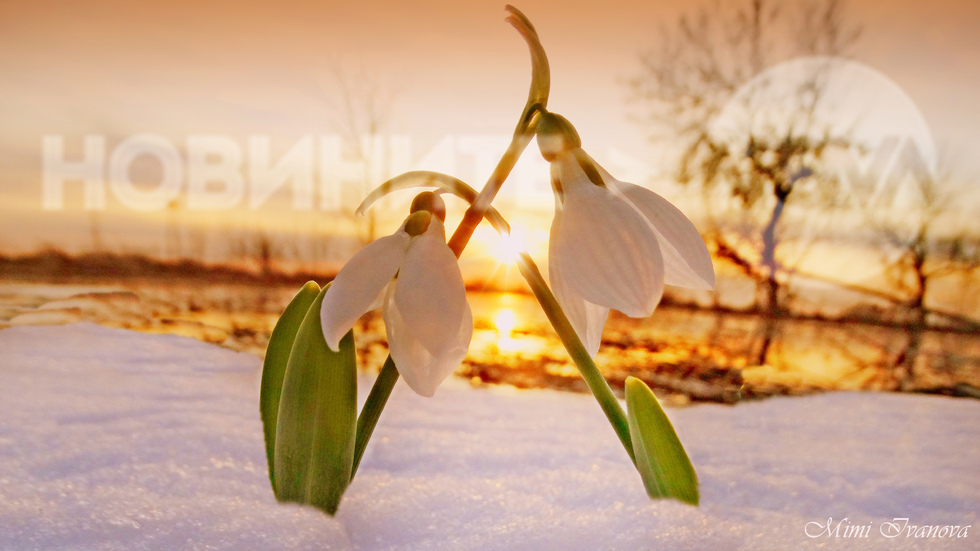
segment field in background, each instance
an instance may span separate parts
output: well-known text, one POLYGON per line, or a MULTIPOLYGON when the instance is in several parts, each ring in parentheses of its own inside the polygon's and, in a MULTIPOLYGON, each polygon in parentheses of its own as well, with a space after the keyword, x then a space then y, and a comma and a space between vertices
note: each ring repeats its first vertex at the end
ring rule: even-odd
MULTIPOLYGON (((777 335, 764 366, 755 361, 762 316, 750 310, 741 311, 709 304, 700 306, 689 295, 669 295, 651 318, 635 320, 614 313, 607 324, 602 349, 595 360, 617 392, 627 376, 638 376, 675 403, 698 401, 730 402, 769 395, 803 393, 821 389, 893 390, 896 386, 894 368, 906 346, 908 333, 899 321, 887 319, 880 307, 859 304, 843 310, 843 316, 787 316, 779 320, 777 335)), ((166 264, 135 257, 124 263, 103 257, 75 258, 49 253, 35 257, 32 265, 6 263, 0 283, 0 326, 87 322, 148 332, 180 334, 261 357, 278 315, 304 280, 314 279, 323 284, 329 276, 298 273, 284 280, 280 275, 191 263, 166 264)), ((525 294, 474 290, 470 294, 476 329, 467 359, 456 373, 476 384, 500 383, 525 388, 545 387, 575 391, 587 390, 533 298, 525 294)), ((980 334, 949 325, 923 331, 910 390, 971 395, 980 385, 980 334)), ((379 311, 363 317, 356 337, 363 370, 377 371, 388 352, 379 311)), ((720 287, 739 288, 738 280, 722 281, 720 287)))

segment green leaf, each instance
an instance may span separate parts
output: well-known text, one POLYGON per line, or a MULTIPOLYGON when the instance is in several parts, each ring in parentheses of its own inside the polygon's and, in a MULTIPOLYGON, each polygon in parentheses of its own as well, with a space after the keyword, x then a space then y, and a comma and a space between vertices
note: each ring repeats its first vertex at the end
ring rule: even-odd
POLYGON ((282 313, 270 337, 263 366, 260 394, 260 410, 264 428, 270 482, 274 491, 276 487, 274 472, 274 457, 277 422, 282 385, 290 352, 301 323, 320 290, 319 286, 311 280, 303 286, 282 313))
POLYGON ((311 305, 299 329, 290 354, 283 383, 278 418, 275 448, 275 466, 276 496, 278 500, 313 505, 333 516, 350 481, 354 452, 356 417, 356 364, 353 331, 348 332, 339 345, 339 352, 330 351, 324 339, 320 319, 321 304, 328 285, 320 293, 311 305))
POLYGON ((634 450, 636 465, 648 494, 652 498, 673 498, 694 505, 699 503, 699 495, 697 475, 673 427, 654 394, 644 382, 634 377, 627 377, 625 384, 625 389, 629 428, 634 450))

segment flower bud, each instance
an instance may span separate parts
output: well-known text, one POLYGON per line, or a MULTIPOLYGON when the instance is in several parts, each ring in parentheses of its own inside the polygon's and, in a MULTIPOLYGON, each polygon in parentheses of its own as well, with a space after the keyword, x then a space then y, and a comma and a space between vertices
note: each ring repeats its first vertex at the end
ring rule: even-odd
POLYGON ((559 154, 581 147, 581 140, 576 130, 566 118, 560 115, 542 110, 537 129, 537 139, 540 151, 545 160, 550 162, 556 159, 559 154))
POLYGON ((405 221, 405 231, 410 236, 415 237, 423 234, 428 228, 432 219, 432 213, 426 210, 418 210, 409 215, 409 216, 405 221))
POLYGON ((429 191, 418 194, 414 199, 410 209, 410 213, 415 213, 421 211, 426 211, 438 217, 443 223, 446 218, 446 207, 443 199, 436 193, 429 191))

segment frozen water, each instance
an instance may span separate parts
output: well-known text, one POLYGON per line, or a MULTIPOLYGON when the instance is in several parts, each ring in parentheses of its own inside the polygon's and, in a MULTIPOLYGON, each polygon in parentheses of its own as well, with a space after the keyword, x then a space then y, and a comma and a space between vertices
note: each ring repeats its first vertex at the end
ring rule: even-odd
MULTIPOLYGON (((336 519, 313 509, 276 503, 268 483, 258 406, 259 359, 179 336, 153 335, 81 323, 61 326, 17 326, 0 331, 0 550, 15 550, 532 549, 950 549, 980 548, 980 402, 899 394, 835 393, 722 406, 708 404, 668 411, 702 479, 702 505, 696 508, 670 501, 651 501, 594 400, 585 395, 472 386, 452 378, 430 399, 420 398, 399 382, 336 519), (908 525, 969 526, 965 538, 886 537, 881 533, 894 518, 908 518, 908 525), (821 530, 833 518, 831 535, 821 530)), ((362 397, 372 381, 361 379, 362 397)))

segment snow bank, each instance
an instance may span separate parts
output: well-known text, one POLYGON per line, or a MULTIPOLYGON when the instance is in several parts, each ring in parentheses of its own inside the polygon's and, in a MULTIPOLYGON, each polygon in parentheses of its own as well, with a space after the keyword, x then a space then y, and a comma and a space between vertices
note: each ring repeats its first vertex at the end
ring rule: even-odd
MULTIPOLYGON (((0 333, 0 550, 371 549, 781 549, 975 549, 980 547, 980 403, 929 396, 837 393, 742 404, 734 407, 704 405, 668 410, 702 477, 702 507, 647 500, 640 480, 593 400, 584 395, 474 387, 452 380, 431 399, 420 399, 399 382, 352 487, 333 520, 314 509, 276 504, 268 485, 257 401, 260 360, 178 336, 150 335, 83 324, 53 327, 12 327, 0 333), (895 538, 885 537, 897 518, 908 518, 909 526, 970 526, 964 538, 916 537, 907 528, 895 538)), ((363 396, 371 381, 361 380, 363 396)))

